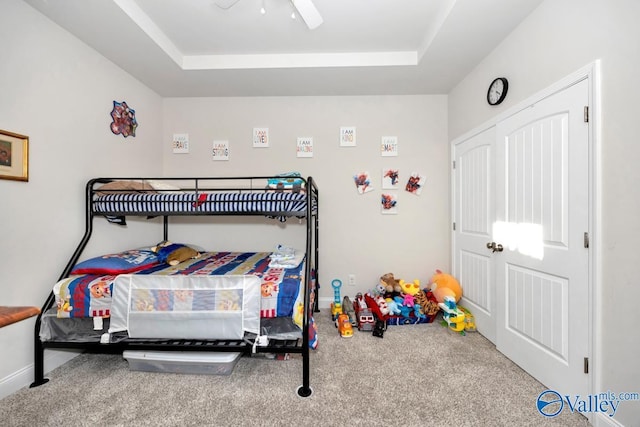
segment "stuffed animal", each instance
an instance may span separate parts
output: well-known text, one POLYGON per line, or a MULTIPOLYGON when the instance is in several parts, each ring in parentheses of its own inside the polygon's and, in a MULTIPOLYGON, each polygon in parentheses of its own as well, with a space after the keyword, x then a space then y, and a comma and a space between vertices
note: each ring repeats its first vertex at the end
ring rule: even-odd
POLYGON ((377 303, 379 307, 380 313, 384 316, 388 315, 390 311, 387 304, 386 300, 381 296, 377 295, 374 299, 376 303, 377 303))
POLYGON ((431 292, 425 292, 424 290, 420 290, 414 297, 415 301, 415 304, 420 306, 421 311, 425 314, 431 316, 436 314, 440 309, 437 300, 431 292))
POLYGON ((408 307, 413 307, 415 304, 415 299, 413 295, 409 294, 404 294, 403 304, 401 305, 404 305, 408 307))
POLYGON ((398 294, 402 291, 399 280, 395 279, 393 273, 387 273, 380 277, 380 283, 381 287, 385 289, 385 298, 388 294, 392 294, 396 293, 392 297, 398 294))
POLYGON ((401 312, 400 306, 397 302, 390 298, 387 298, 386 300, 388 308, 390 312, 389 314, 392 315, 399 315, 401 312))
POLYGON ((439 270, 436 270, 436 274, 434 274, 430 280, 428 287, 429 291, 431 291, 439 303, 444 303, 446 295, 452 297, 456 303, 459 301, 462 295, 462 289, 458 281, 454 277, 439 270))
POLYGON ((410 295, 414 295, 420 291, 420 281, 416 279, 414 282, 405 282, 404 280, 400 279, 399 284, 403 293, 410 295))
POLYGON ((160 243, 151 249, 157 254, 160 262, 165 262, 170 265, 174 266, 186 260, 198 258, 200 257, 200 253, 194 249, 183 244, 175 244, 165 241, 160 243))

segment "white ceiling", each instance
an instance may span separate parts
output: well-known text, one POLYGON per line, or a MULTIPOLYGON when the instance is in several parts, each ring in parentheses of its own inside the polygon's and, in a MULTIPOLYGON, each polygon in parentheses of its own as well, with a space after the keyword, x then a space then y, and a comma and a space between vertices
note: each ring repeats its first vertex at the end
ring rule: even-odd
POLYGON ((240 0, 226 9, 215 4, 232 4, 235 0, 24 0, 35 8, 164 97, 217 96, 350 95, 405 94, 446 94, 509 34, 542 0, 312 0, 324 21, 317 29, 310 30, 299 15, 292 20, 292 0, 240 0), (260 10, 263 5, 267 12, 263 15, 260 10))

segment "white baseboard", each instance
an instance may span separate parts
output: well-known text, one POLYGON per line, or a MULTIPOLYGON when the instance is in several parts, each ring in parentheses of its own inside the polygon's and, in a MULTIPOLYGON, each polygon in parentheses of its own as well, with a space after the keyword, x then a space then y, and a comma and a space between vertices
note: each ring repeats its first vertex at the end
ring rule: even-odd
POLYGON ((333 303, 333 298, 329 297, 320 297, 318 300, 318 307, 321 309, 329 309, 331 306, 332 301, 333 303))
MULTIPOLYGON (((623 427, 625 426, 614 419, 602 413, 596 413, 591 421, 594 427, 623 427)), ((630 401, 626 403, 631 403, 630 401)))
MULTIPOLYGON (((0 399, 4 398, 33 383, 34 379, 34 366, 33 363, 11 374, 0 380, 0 399)), ((45 374, 69 361, 78 355, 79 351, 70 351, 60 350, 58 351, 50 350, 45 351, 44 370, 45 374)))

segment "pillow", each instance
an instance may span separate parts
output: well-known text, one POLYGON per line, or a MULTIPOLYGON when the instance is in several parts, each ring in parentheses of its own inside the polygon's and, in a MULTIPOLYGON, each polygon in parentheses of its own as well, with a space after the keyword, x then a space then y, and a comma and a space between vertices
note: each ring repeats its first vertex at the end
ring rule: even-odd
POLYGON ((101 195, 114 194, 120 194, 129 192, 132 193, 153 193, 153 187, 149 184, 141 182, 131 181, 113 181, 102 185, 96 190, 97 194, 101 195))
POLYGON ((144 249, 134 249, 118 253, 110 254, 89 259, 81 262, 75 266, 71 273, 72 275, 85 274, 123 274, 136 272, 153 266, 159 264, 158 256, 153 251, 144 249))
POLYGON ((158 190, 162 193, 175 194, 184 193, 181 188, 171 184, 162 181, 154 180, 147 180, 146 183, 151 186, 154 190, 158 190))

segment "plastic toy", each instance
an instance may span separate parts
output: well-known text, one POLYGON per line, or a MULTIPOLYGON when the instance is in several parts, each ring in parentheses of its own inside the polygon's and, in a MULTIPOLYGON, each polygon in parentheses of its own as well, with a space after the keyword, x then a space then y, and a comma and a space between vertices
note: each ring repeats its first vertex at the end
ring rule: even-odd
POLYGON ((436 274, 433 275, 429 283, 428 288, 433 294, 438 302, 439 303, 445 303, 445 296, 453 297, 456 303, 459 301, 462 295, 462 289, 458 281, 454 277, 439 270, 436 270, 436 274))
POLYGON ((372 312, 369 308, 365 300, 364 296, 360 293, 358 293, 353 304, 356 314, 358 325, 358 329, 361 331, 371 332, 374 328, 375 319, 372 312))
POLYGON ((444 324, 454 331, 464 334, 465 322, 465 313, 457 307, 456 301, 450 296, 446 296, 444 303, 439 303, 439 307, 444 311, 443 320, 444 324))
POLYGON ((383 320, 376 320, 374 329, 373 330, 372 335, 376 337, 383 338, 384 332, 386 331, 387 327, 386 322, 383 320))
POLYGON ((465 332, 475 332, 477 331, 475 322, 475 318, 473 314, 467 309, 465 307, 459 306, 457 307, 465 314, 464 327, 465 332))
POLYGON ((353 336, 353 329, 348 315, 344 313, 340 313, 337 318, 336 322, 335 322, 341 337, 346 338, 353 336))
POLYGON ((345 296, 342 301, 342 311, 343 313, 348 315, 349 317, 350 322, 352 326, 357 326, 357 321, 354 309, 354 306, 348 296, 345 296))
POLYGON ((331 308, 332 320, 336 321, 338 315, 342 313, 342 308, 341 304, 340 291, 342 284, 341 280, 337 279, 333 279, 331 283, 334 290, 334 300, 331 304, 331 308))

